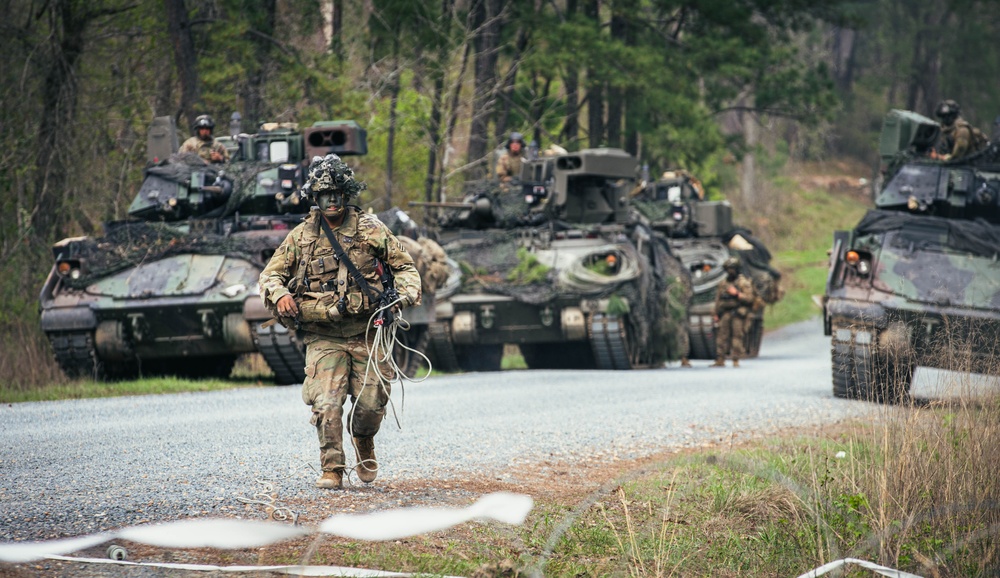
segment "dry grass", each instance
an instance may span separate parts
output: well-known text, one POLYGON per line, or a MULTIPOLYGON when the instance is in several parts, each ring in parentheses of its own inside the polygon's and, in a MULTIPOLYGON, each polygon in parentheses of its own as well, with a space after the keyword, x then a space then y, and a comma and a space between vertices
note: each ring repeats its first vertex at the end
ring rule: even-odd
MULTIPOLYGON (((926 576, 997 576, 1000 567, 1000 398, 965 390, 964 394, 939 401, 873 406, 869 419, 845 427, 835 436, 780 439, 717 454, 672 459, 664 463, 661 472, 618 488, 615 503, 600 505, 574 525, 574 537, 600 543, 600 534, 586 530, 596 519, 614 537, 618 562, 606 560, 600 572, 637 576, 793 576, 834 560, 853 557, 926 576)), ((966 379, 959 374, 950 374, 949 381, 966 379)), ((951 393, 964 388, 950 382, 951 393)))

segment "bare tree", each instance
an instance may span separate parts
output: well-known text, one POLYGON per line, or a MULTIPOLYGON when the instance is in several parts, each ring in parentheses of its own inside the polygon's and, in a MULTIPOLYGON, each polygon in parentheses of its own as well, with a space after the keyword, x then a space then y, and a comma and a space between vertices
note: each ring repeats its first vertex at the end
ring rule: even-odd
POLYGON ((182 116, 186 121, 186 125, 190 126, 195 117, 195 110, 200 98, 199 78, 197 67, 197 56, 195 51, 191 25, 186 5, 185 0, 163 0, 166 11, 167 29, 172 43, 175 63, 181 88, 181 96, 180 109, 177 115, 178 121, 182 116))

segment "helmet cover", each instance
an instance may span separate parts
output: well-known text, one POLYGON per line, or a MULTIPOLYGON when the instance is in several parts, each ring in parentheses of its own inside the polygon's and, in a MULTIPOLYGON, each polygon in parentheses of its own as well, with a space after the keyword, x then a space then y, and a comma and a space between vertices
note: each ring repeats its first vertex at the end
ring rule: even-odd
POLYGON ((354 177, 354 172, 338 155, 329 154, 323 157, 314 157, 308 169, 306 185, 302 188, 304 193, 314 198, 319 194, 325 192, 338 192, 344 195, 349 199, 355 198, 367 187, 366 183, 357 181, 354 177))

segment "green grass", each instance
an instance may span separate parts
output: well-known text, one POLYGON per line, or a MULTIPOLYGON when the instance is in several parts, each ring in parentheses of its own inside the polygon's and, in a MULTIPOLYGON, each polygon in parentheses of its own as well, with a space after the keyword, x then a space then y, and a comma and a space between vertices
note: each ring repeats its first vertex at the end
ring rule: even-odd
POLYGON ((99 382, 87 380, 79 380, 61 384, 55 384, 28 390, 19 390, 0 387, 0 403, 11 403, 62 400, 137 395, 146 395, 223 390, 246 387, 270 386, 268 381, 245 379, 222 380, 218 379, 193 380, 170 377, 158 377, 116 382, 99 382))
POLYGON ((821 312, 815 298, 823 295, 828 269, 828 257, 825 250, 809 250, 805 251, 788 251, 777 253, 771 265, 783 272, 782 287, 786 294, 782 299, 765 310, 765 327, 772 329, 817 317, 821 312))

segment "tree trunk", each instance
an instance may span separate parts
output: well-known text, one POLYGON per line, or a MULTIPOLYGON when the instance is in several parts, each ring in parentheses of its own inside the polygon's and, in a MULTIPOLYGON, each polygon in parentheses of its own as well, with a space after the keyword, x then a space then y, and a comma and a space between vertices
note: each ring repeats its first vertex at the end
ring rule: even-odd
POLYGON ((181 95, 180 110, 176 117, 179 122, 182 117, 185 121, 184 126, 190 127, 196 115, 195 109, 200 101, 199 79, 197 68, 197 61, 191 27, 186 6, 185 0, 163 0, 166 11, 167 29, 173 46, 174 58, 181 87, 181 95))
POLYGON ((36 174, 33 224, 39 238, 47 240, 67 221, 65 207, 71 205, 74 192, 68 185, 67 149, 70 145, 78 97, 76 67, 83 50, 85 29, 93 16, 87 12, 84 2, 72 0, 59 0, 46 5, 52 12, 51 56, 48 61, 42 93, 43 112, 40 119, 36 157, 36 174))
POLYGON ((502 6, 502 0, 474 0, 470 10, 470 18, 469 27, 475 52, 473 111, 471 121, 468 154, 468 163, 476 166, 472 171, 474 177, 484 177, 488 171, 488 164, 483 162, 488 159, 489 121, 494 112, 496 92, 496 68, 501 28, 499 13, 502 6))
MULTIPOLYGON (((608 99, 607 108, 606 141, 608 146, 612 147, 621 148, 622 144, 622 129, 624 114, 623 110, 624 104, 624 92, 623 87, 611 84, 607 91, 608 99)), ((628 25, 620 10, 616 6, 611 19, 610 30, 612 39, 628 45, 628 25)))
MULTIPOLYGON (((438 168, 438 153, 442 146, 441 132, 442 116, 442 110, 444 103, 444 77, 446 73, 448 61, 448 39, 451 29, 450 25, 453 0, 442 0, 440 25, 444 27, 441 33, 436 58, 436 62, 432 63, 433 85, 432 106, 430 124, 428 128, 429 145, 427 172, 425 183, 424 199, 429 202, 433 201, 435 179, 441 174, 438 168)), ((428 211, 424 210, 425 224, 428 224, 427 215, 428 211)))
POLYGON ((856 38, 857 34, 855 30, 847 28, 837 28, 834 32, 832 52, 833 60, 833 69, 836 85, 841 94, 849 93, 853 84, 854 75, 856 38))
POLYGON ((758 141, 758 129, 756 116, 753 111, 754 103, 753 96, 743 98, 744 109, 740 114, 746 149, 742 164, 741 187, 742 198, 745 207, 755 207, 757 202, 756 185, 755 152, 758 141))
MULTIPOLYGON (((400 77, 401 71, 399 67, 399 61, 398 56, 393 59, 395 65, 391 77, 389 85, 390 95, 390 103, 387 142, 386 165, 386 180, 384 206, 384 210, 389 210, 392 206, 393 176, 394 144, 396 129, 398 98, 400 90, 400 77)), ((394 42, 393 52, 397 54, 399 53, 398 42, 394 42)))
MULTIPOLYGON (((586 98, 588 114, 588 143, 591 148, 601 147, 605 141, 604 106, 604 83, 598 78, 594 67, 589 67, 586 80, 587 90, 586 98)), ((584 11, 586 16, 592 20, 594 30, 596 35, 600 35, 599 6, 598 0, 586 0, 584 11)))
POLYGON ((251 126, 257 126, 265 120, 270 120, 266 102, 265 88, 268 75, 268 65, 272 62, 273 40, 275 29, 276 0, 261 0, 253 11, 247 14, 248 19, 252 27, 250 37, 255 50, 254 69, 248 71, 247 83, 243 86, 244 119, 250 120, 251 126))
MULTIPOLYGON (((566 96, 567 111, 559 138, 560 142, 567 146, 573 146, 579 138, 579 74, 577 68, 569 67, 563 77, 563 83, 566 96)), ((567 0, 565 12, 565 21, 572 20, 576 13, 578 8, 577 0, 567 0)))

